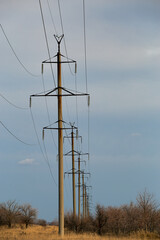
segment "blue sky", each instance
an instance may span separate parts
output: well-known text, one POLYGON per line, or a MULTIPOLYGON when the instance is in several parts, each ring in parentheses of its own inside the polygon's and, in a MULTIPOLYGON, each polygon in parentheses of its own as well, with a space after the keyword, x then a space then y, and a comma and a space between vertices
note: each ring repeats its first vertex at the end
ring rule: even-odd
MULTIPOLYGON (((159 31, 160 19, 160 3, 156 0, 108 0, 92 1, 86 0, 86 25, 87 47, 88 88, 91 95, 90 118, 90 159, 86 166, 86 171, 91 171, 92 177, 88 184, 92 186, 92 196, 93 207, 97 204, 117 206, 136 200, 137 194, 145 189, 154 194, 158 202, 160 198, 159 186, 160 152, 159 144, 160 140, 160 98, 159 94, 160 84, 159 78, 160 74, 160 35, 159 31)), ((29 109, 23 110, 17 109, 8 104, 4 99, 0 97, 0 120, 18 137, 26 142, 36 144, 31 146, 24 145, 12 137, 4 128, 0 126, 0 146, 1 151, 0 158, 0 185, 1 193, 0 202, 15 199, 20 203, 30 202, 34 208, 38 208, 40 218, 44 218, 50 221, 58 216, 58 188, 51 178, 48 167, 42 156, 37 141, 29 109)), ((2 0, 0 4, 0 21, 11 43, 17 54, 29 71, 40 76, 34 77, 28 75, 20 65, 13 54, 1 30, 0 33, 0 54, 1 88, 0 93, 9 100, 20 107, 29 107, 29 95, 43 91, 41 75, 41 62, 48 58, 38 1, 20 1, 2 0)), ((79 91, 85 92, 85 82, 84 59, 82 1, 60 0, 66 44, 69 57, 76 60, 78 64, 77 83, 79 91)), ((44 99, 32 99, 32 109, 39 138, 42 144, 41 138, 42 128, 48 125, 47 113, 44 99)), ((79 134, 83 136, 82 150, 88 152, 87 115, 87 106, 85 98, 78 98, 79 134)), ((53 143, 50 132, 45 132, 45 143, 52 171, 57 182, 58 163, 56 159, 57 149, 53 143)), ((47 1, 43 1, 43 8, 50 49, 52 56, 56 54, 57 48, 53 35, 55 33, 47 6, 47 1)), ((69 122, 76 122, 76 103, 74 99, 67 99, 67 105, 65 99, 63 106, 64 121, 69 122)), ((72 198, 71 179, 66 176, 64 184, 65 202, 65 211, 72 209, 72 198)), ((49 0, 56 27, 57 34, 61 34, 61 28, 57 1, 49 0)), ((63 69, 63 81, 67 88, 75 89, 75 80, 66 65, 63 69)), ((49 99, 48 104, 51 122, 55 122, 57 118, 57 99, 49 99)), ((44 76, 46 89, 54 88, 49 67, 45 65, 44 76)), ((64 170, 66 171, 71 168, 71 159, 64 158, 64 170)), ((70 150, 69 143, 64 142, 64 152, 70 150)), ((64 46, 62 43, 62 52, 65 56, 64 46)), ((57 144, 57 136, 54 132, 54 138, 57 144)), ((54 71, 56 78, 56 65, 54 71)))

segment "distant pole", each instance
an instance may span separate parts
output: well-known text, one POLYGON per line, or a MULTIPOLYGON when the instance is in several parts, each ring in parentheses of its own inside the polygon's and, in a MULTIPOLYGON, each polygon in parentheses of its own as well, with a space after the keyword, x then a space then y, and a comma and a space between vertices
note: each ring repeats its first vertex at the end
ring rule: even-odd
POLYGON ((85 191, 84 178, 84 173, 82 173, 82 182, 83 196, 83 218, 85 218, 85 191))
POLYGON ((78 157, 78 218, 80 222, 81 213, 80 206, 81 203, 80 202, 80 188, 81 184, 80 179, 80 157, 78 157))
POLYGON ((72 141, 72 174, 73 172, 72 176, 72 180, 73 194, 73 215, 75 219, 76 216, 76 198, 75 183, 75 168, 74 153, 74 142, 73 129, 73 125, 72 127, 72 131, 71 135, 72 141))
POLYGON ((56 39, 58 43, 57 64, 58 82, 58 143, 59 161, 59 235, 63 237, 64 233, 64 196, 63 179, 63 128, 62 108, 62 90, 61 71, 61 63, 60 44, 63 37, 60 38, 56 39))
POLYGON ((85 186, 85 219, 87 215, 87 197, 86 184, 85 186))
POLYGON ((87 216, 88 218, 90 214, 89 213, 89 196, 87 196, 87 216))

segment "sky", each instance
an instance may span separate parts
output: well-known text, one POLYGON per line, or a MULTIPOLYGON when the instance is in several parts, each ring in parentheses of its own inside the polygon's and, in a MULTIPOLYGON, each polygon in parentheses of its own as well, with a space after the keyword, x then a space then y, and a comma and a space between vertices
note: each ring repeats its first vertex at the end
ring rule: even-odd
MULTIPOLYGON (((86 97, 78 97, 76 102, 76 98, 63 98, 63 118, 67 123, 74 122, 79 129, 79 134, 82 138, 82 145, 75 143, 75 146, 83 152, 90 152, 89 162, 85 156, 81 159, 86 161, 86 165, 82 162, 82 168, 91 173, 91 178, 86 179, 88 186, 92 186, 90 193, 92 197, 91 210, 93 214, 97 203, 106 206, 118 206, 136 201, 137 194, 146 190, 153 194, 158 203, 160 198, 159 184, 160 156, 160 97, 159 93, 160 85, 160 34, 159 30, 160 22, 160 2, 156 0, 97 0, 91 1, 85 0, 87 71, 87 78, 88 92, 92 98, 89 110, 89 146, 88 142, 88 110, 86 97)), ((15 0, 0 0, 0 22, 15 52, 23 64, 35 77, 27 73, 17 60, 10 47, 1 29, 0 30, 0 71, 1 75, 0 98, 0 196, 0 202, 14 199, 19 203, 30 203, 33 207, 38 209, 38 217, 51 221, 58 217, 58 173, 57 150, 57 132, 45 131, 44 143, 42 139, 42 128, 57 121, 57 99, 53 97, 46 100, 43 98, 32 98, 31 112, 29 108, 29 96, 44 91, 41 73, 41 63, 48 58, 48 54, 44 34, 39 4, 38 0, 19 1, 15 0), (36 133, 44 154, 46 149, 50 167, 49 168, 43 156, 37 140, 36 133), (3 125, 18 138, 29 145, 24 144, 16 139, 5 129, 3 125), (24 109, 17 109, 7 102, 4 97, 13 104, 24 109), (47 100, 50 121, 48 117, 46 107, 47 100), (55 177, 51 178, 50 169, 55 177), (36 127, 35 134, 34 123, 36 127)), ((77 91, 86 92, 85 64, 83 8, 83 0, 60 0, 63 27, 62 31, 58 5, 58 0, 48 0, 52 14, 52 19, 49 11, 47 0, 43 0, 42 6, 51 56, 55 55, 57 51, 57 45, 53 35, 56 34, 61 35, 64 30, 67 55, 63 39, 61 46, 62 54, 77 61, 77 75, 75 80, 74 66, 65 65, 62 69, 62 78, 63 84, 66 88, 75 90, 75 81, 77 84, 77 91)), ((72 210, 72 193, 71 176, 65 175, 64 182, 64 202, 65 212, 72 210)), ((54 84, 50 67, 45 64, 43 73, 45 89, 54 89, 54 84)), ((64 157, 64 173, 71 169, 71 157, 64 157)), ((70 151, 71 147, 69 141, 64 139, 64 153, 70 151)), ((54 65, 53 70, 56 82, 56 66, 54 65)))

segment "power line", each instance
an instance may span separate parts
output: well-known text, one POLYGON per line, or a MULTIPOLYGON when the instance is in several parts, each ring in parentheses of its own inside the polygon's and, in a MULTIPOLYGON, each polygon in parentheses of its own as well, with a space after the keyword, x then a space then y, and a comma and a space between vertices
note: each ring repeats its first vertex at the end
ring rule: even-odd
MULTIPOLYGON (((85 63, 85 71, 86 87, 86 91, 88 94, 88 81, 87 66, 87 51, 86 36, 86 24, 85 9, 85 0, 83 0, 83 22, 84 38, 84 47, 85 63)), ((89 110, 90 106, 90 99, 88 99, 88 152, 89 154, 90 142, 90 108, 89 110)), ((89 156, 88 154, 88 158, 89 160, 89 156)))
MULTIPOLYGON (((49 112, 47 100, 46 96, 45 98, 45 101, 47 113, 49 124, 50 126, 51 124, 51 122, 49 112)), ((57 145, 56 145, 52 131, 50 130, 53 142, 57 150, 57 145)), ((45 92, 45 86, 43 74, 42 75, 42 80, 44 92, 45 92)))
POLYGON ((5 97, 0 93, 0 96, 7 102, 14 107, 22 110, 28 110, 30 108, 24 107, 20 107, 14 104, 5 97))
POLYGON ((52 22, 56 35, 57 35, 57 32, 54 20, 51 10, 50 3, 49 5, 49 0, 47 0, 47 3, 49 10, 52 22))
POLYGON ((26 72, 33 77, 39 77, 39 75, 36 75, 32 73, 27 69, 18 56, 15 51, 9 40, 9 39, 6 34, 4 30, 4 29, 0 23, 0 25, 1 29, 10 47, 13 53, 17 60, 26 72))
MULTIPOLYGON (((58 0, 58 5, 60 18, 62 33, 64 36, 64 30, 62 16, 61 10, 60 1, 58 0)), ((64 43, 67 60, 68 58, 69 60, 68 56, 67 47, 66 46, 65 35, 64 38, 64 43)), ((68 109, 67 99, 65 98, 67 113, 70 120, 69 110, 68 109)), ((69 63, 68 64, 69 68, 71 73, 73 74, 69 63)), ((62 74, 63 78, 63 86, 64 84, 64 77, 62 74)), ((66 129, 65 131, 67 136, 68 136, 66 129)), ((63 75, 63 72, 62 73, 63 75)))
MULTIPOLYGON (((65 180, 65 175, 64 175, 65 191, 66 191, 66 194, 68 199, 69 194, 68 194, 67 188, 69 188, 69 190, 71 194, 71 189, 70 189, 70 185, 69 182, 67 181, 67 185, 65 180), (68 186, 67 186, 68 185, 68 186)), ((65 167, 66 167, 66 169, 68 169, 68 164, 65 158, 65 155, 64 158, 65 160, 64 161, 65 162, 65 167)))
MULTIPOLYGON (((69 115, 69 110, 68 106, 67 97, 64 97, 66 105, 67 114, 68 116, 69 122, 71 122, 70 113, 69 115)), ((64 82, 64 78, 63 69, 62 70, 62 76, 63 86, 65 86, 64 82)))
MULTIPOLYGON (((78 100, 76 95, 76 116, 77 120, 76 118, 77 122, 77 127, 79 130, 79 123, 78 110, 78 100)), ((75 89, 77 93, 77 74, 75 74, 75 89)), ((77 140, 77 149, 80 150, 79 137, 77 140)))
MULTIPOLYGON (((58 5, 60 18, 62 33, 63 34, 64 34, 64 30, 62 16, 61 8, 60 4, 60 0, 58 0, 58 5)), ((64 38, 64 45, 67 59, 70 59, 68 57, 68 53, 66 44, 65 37, 64 38)), ((69 68, 72 75, 74 75, 73 71, 72 71, 69 62, 68 64, 69 68)))
POLYGON ((2 121, 0 121, 1 125, 5 128, 10 135, 11 135, 17 140, 22 143, 26 145, 32 146, 36 144, 33 144, 27 143, 23 141, 15 135, 4 125, 2 121))
MULTIPOLYGON (((42 9, 41 0, 39 0, 39 3, 41 15, 42 21, 44 32, 46 43, 48 53, 49 59, 51 62, 51 57, 50 53, 48 40, 47 35, 45 24, 44 19, 43 13, 42 9)), ((52 64, 50 62, 51 71, 53 80, 55 86, 56 88, 56 83, 53 70, 52 64)))
POLYGON ((43 145, 46 157, 47 162, 46 160, 46 162, 49 168, 50 173, 53 180, 57 187, 57 184, 53 175, 49 161, 49 160, 46 148, 45 143, 43 140, 43 145))
MULTIPOLYGON (((71 121, 69 111, 67 99, 67 97, 64 97, 66 106, 67 113, 69 121, 70 123, 71 121)), ((62 71, 62 76, 63 86, 64 84, 64 78, 63 69, 62 71)), ((68 135, 67 130, 65 128, 65 133, 67 137, 68 135)), ((68 137, 68 141, 70 145, 70 140, 68 137)), ((64 126, 64 123, 63 124, 64 126)))
MULTIPOLYGON (((32 74, 25 66, 20 59, 16 53, 9 40, 1 24, 0 25, 0 26, 5 37, 13 53, 20 64, 24 69, 26 72, 32 76, 37 77, 39 77, 39 75, 32 74)), ((51 176, 55 184, 57 185, 52 172, 51 169, 48 158, 46 150, 45 145, 44 146, 46 157, 44 154, 41 146, 40 143, 36 129, 36 128, 32 112, 31 113, 33 123, 37 138, 39 146, 41 150, 42 154, 44 158, 45 159, 50 171, 51 176)), ((0 120, 1 125, 16 139, 22 143, 26 145, 36 145, 34 144, 30 144, 23 141, 13 134, 0 120)), ((0 96, 4 99, 11 105, 19 109, 29 109, 27 108, 23 108, 16 105, 11 102, 0 93, 0 96)), ((50 54, 49 55, 50 57, 50 54)))
MULTIPOLYGON (((63 24, 62 13, 60 4, 60 0, 58 0, 58 5, 60 18, 62 33, 64 36, 64 29, 63 24)), ((66 58, 69 59, 68 54, 66 43, 65 39, 65 35, 64 38, 64 45, 66 54, 66 58)), ((67 100, 65 97, 67 112, 69 117, 69 112, 68 107, 67 100)), ((73 73, 71 69, 69 62, 68 64, 69 68, 72 75, 77 75, 73 73)), ((63 85, 64 83, 64 75, 63 77, 63 85)), ((67 136, 69 135, 67 133, 66 130, 65 131, 67 136)))
MULTIPOLYGON (((78 106, 77 95, 76 97, 76 111, 77 123, 77 127, 79 127, 78 113, 78 106)), ((77 75, 75 73, 75 89, 77 93, 77 75)))
MULTIPOLYGON (((39 147, 43 157, 49 168, 50 173, 53 180, 56 186, 57 186, 57 184, 52 173, 52 172, 49 162, 47 155, 45 157, 45 155, 41 146, 37 131, 36 126, 33 115, 31 108, 30 109, 31 117, 33 124, 34 129, 36 136, 39 147)), ((44 146, 45 152, 46 154, 46 149, 44 146)))
MULTIPOLYGON (((89 152, 88 157, 88 161, 90 158, 90 154, 89 156, 90 152, 90 108, 88 105, 88 154, 89 152)), ((89 166, 89 172, 90 170, 90 164, 89 166)))
POLYGON ((85 72, 86 86, 86 91, 88 94, 88 83, 87 68, 87 53, 86 38, 86 25, 85 10, 85 0, 83 0, 83 22, 84 36, 84 46, 85 60, 85 72))

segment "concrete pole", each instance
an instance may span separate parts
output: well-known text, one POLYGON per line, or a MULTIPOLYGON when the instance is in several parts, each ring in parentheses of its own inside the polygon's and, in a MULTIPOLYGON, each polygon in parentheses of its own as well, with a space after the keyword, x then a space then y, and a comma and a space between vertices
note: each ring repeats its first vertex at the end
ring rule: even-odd
POLYGON ((85 186, 85 219, 87 216, 87 198, 86 185, 85 186))
POLYGON ((73 195, 73 215, 75 219, 76 216, 76 198, 75 183, 75 168, 74 153, 74 139, 73 132, 73 128, 72 126, 72 131, 71 135, 72 139, 72 181, 73 195))
POLYGON ((83 195, 83 218, 85 218, 85 191, 84 178, 84 172, 82 175, 82 181, 83 195))
POLYGON ((80 179, 80 156, 78 159, 78 218, 80 222, 81 213, 80 206, 81 203, 80 200, 80 188, 81 184, 80 179))
POLYGON ((58 42, 58 46, 57 61, 58 62, 57 67, 58 85, 58 144, 59 162, 59 234, 62 238, 64 234, 64 196, 63 179, 63 129, 62 131, 63 126, 62 119, 63 121, 62 114, 62 91, 61 86, 62 88, 61 75, 61 63, 60 46, 60 42, 58 42))
POLYGON ((89 217, 89 195, 87 198, 87 217, 89 217))

